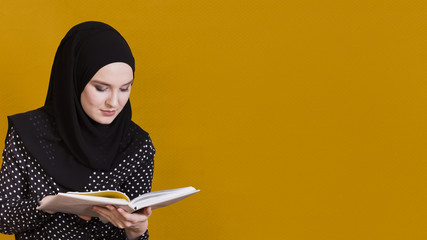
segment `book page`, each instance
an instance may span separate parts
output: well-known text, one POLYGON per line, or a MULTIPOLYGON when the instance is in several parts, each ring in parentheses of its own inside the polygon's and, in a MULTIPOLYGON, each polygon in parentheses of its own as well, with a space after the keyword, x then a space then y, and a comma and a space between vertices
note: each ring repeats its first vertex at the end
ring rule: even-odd
POLYGON ((100 217, 97 213, 92 210, 92 206, 102 206, 111 205, 122 208, 127 211, 131 212, 133 210, 129 206, 128 200, 122 199, 117 199, 105 197, 90 196, 86 195, 74 194, 60 193, 54 197, 49 199, 49 201, 41 201, 38 210, 46 210, 65 213, 69 213, 79 215, 94 217, 100 217))
POLYGON ((121 192, 117 191, 109 190, 105 190, 105 191, 87 192, 68 192, 65 194, 73 194, 89 196, 105 197, 109 198, 124 199, 130 202, 130 200, 127 195, 121 192))
POLYGON ((190 196, 200 191, 192 187, 188 187, 184 188, 180 188, 176 189, 159 191, 148 193, 136 198, 131 201, 130 205, 134 210, 138 210, 150 206, 154 209, 166 206, 182 200, 185 198, 190 196))
POLYGON ((144 194, 136 198, 129 203, 128 197, 123 193, 116 191, 83 192, 78 192, 60 193, 51 198, 43 199, 40 203, 38 210, 45 210, 94 217, 100 217, 97 213, 92 210, 92 206, 101 206, 112 205, 123 209, 128 212, 133 212, 141 209, 150 206, 154 209, 166 206, 181 200, 200 191, 192 187, 187 187, 185 188, 181 188, 169 190, 158 191, 144 194))

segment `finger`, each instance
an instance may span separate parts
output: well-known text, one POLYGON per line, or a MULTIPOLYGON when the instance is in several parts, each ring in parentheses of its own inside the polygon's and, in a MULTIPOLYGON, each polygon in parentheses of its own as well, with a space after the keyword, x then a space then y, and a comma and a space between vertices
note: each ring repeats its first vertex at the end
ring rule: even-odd
POLYGON ((96 205, 93 209, 99 214, 106 219, 112 224, 117 227, 122 228, 124 228, 125 225, 123 223, 124 221, 122 216, 121 215, 114 206, 108 205, 104 207, 96 207, 96 205))
POLYGON ((90 221, 92 219, 90 218, 92 217, 79 215, 77 216, 87 221, 90 221))
POLYGON ((147 222, 149 214, 151 214, 151 208, 147 209, 142 212, 136 213, 127 213, 124 209, 115 207, 108 204, 105 208, 101 207, 94 207, 94 210, 99 213, 102 217, 106 218, 110 223, 119 228, 133 228, 138 227, 142 224, 147 222))
POLYGON ((150 207, 146 207, 148 208, 145 208, 144 212, 147 217, 150 217, 152 213, 152 208, 150 207))
POLYGON ((109 210, 103 207, 95 206, 93 207, 93 211, 94 211, 99 214, 101 218, 99 219, 104 219, 103 223, 109 222, 113 223, 111 221, 111 214, 109 210))
POLYGON ((125 221, 127 220, 127 216, 124 216, 119 210, 119 209, 125 212, 126 213, 123 209, 114 207, 114 206, 109 205, 107 206, 106 206, 109 211, 111 217, 116 219, 118 221, 125 221))
POLYGON ((107 214, 108 215, 112 215, 115 209, 115 207, 110 205, 109 205, 102 207, 98 206, 94 206, 93 209, 95 211, 99 213, 107 214))
MULTIPOLYGON (((134 228, 141 225, 147 224, 149 216, 144 213, 144 210, 138 212, 128 213, 124 210, 122 209, 118 209, 118 212, 120 212, 126 220, 124 222, 127 227, 131 227, 134 228)), ((150 212, 146 213, 149 214, 149 213, 150 212)))
POLYGON ((142 214, 147 216, 147 218, 151 216, 152 210, 152 208, 150 207, 146 207, 144 208, 139 210, 135 212, 132 213, 135 214, 142 214))
POLYGON ((144 215, 140 213, 129 213, 123 209, 122 208, 118 208, 117 211, 121 216, 120 218, 123 222, 127 222, 125 223, 128 227, 129 224, 133 225, 139 222, 142 222, 147 220, 147 217, 144 215))

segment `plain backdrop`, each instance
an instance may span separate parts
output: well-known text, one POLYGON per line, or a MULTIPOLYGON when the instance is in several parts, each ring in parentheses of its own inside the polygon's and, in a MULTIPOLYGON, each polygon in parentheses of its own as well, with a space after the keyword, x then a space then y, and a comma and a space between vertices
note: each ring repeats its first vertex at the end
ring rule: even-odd
POLYGON ((91 20, 103 21, 118 29, 128 41, 136 58, 136 76, 131 95, 134 121, 150 133, 156 148, 153 190, 190 186, 201 189, 200 193, 174 205, 154 211, 150 220, 150 239, 158 240, 287 239, 295 240, 426 239, 427 131, 427 2, 418 0, 189 0, 102 0, 56 0, 22 1, 2 0, 0 4, 0 135, 5 137, 7 128, 6 116, 38 108, 44 104, 53 57, 61 39, 71 27, 81 22, 91 20))

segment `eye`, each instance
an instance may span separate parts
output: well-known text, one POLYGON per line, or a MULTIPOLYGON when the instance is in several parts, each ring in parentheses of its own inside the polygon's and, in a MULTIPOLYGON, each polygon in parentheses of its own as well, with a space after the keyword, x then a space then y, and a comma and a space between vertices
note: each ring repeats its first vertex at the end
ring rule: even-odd
POLYGON ((107 88, 99 86, 95 86, 96 90, 100 92, 103 92, 107 90, 107 88))
POLYGON ((121 88, 120 91, 124 92, 128 92, 130 89, 130 87, 125 87, 127 88, 121 88))
POLYGON ((123 88, 120 88, 121 93, 122 92, 126 92, 130 91, 131 84, 128 84, 121 87, 123 88))

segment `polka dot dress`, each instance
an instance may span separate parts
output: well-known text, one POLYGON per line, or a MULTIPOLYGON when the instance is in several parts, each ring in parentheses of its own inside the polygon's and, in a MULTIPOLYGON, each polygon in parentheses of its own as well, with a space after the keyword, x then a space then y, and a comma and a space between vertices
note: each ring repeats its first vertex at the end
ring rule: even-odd
MULTIPOLYGON (((0 173, 0 232, 6 234, 15 234, 17 239, 126 239, 126 235, 123 229, 119 229, 110 223, 105 224, 95 217, 88 222, 75 215, 62 213, 50 214, 37 210, 38 203, 44 196, 56 194, 64 191, 51 177, 46 174, 38 162, 27 150, 14 128, 10 126, 6 139, 3 155, 3 163, 0 173)), ((85 189, 87 191, 108 190, 116 190, 124 192, 132 199, 144 193, 151 191, 151 183, 153 174, 154 158, 154 149, 149 136, 137 145, 141 146, 138 153, 126 156, 124 160, 112 171, 97 171, 93 172, 85 189), (143 158, 137 157, 139 153, 143 158), (139 159, 143 159, 142 163, 139 159)), ((147 232, 138 239, 148 239, 148 230, 147 232)))

